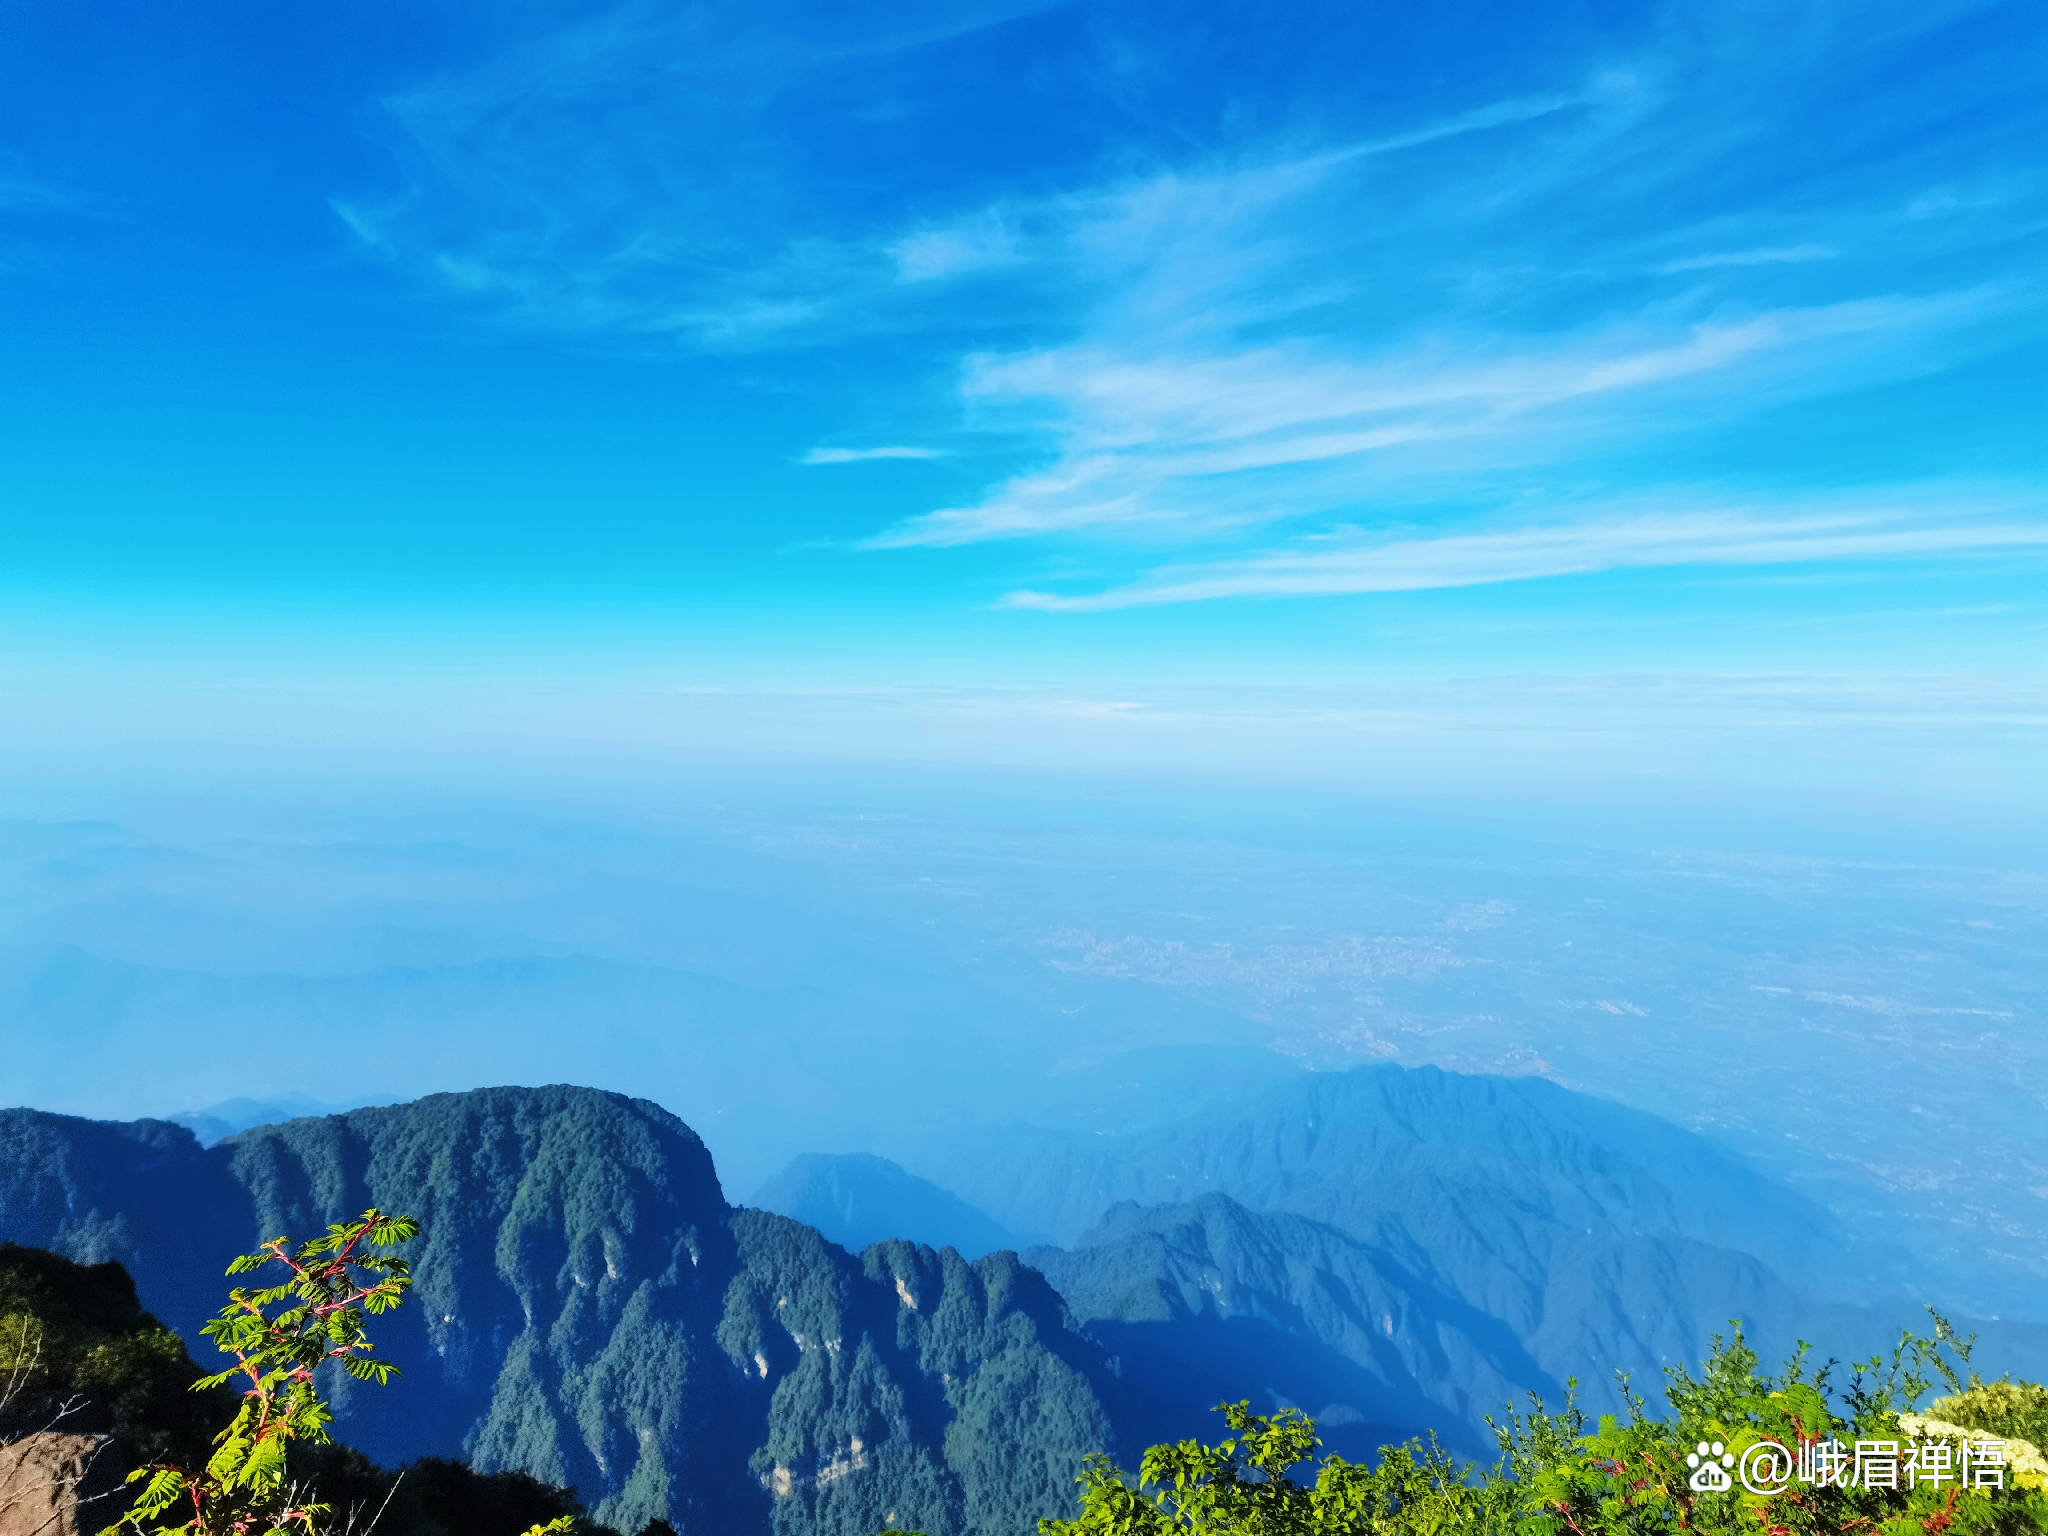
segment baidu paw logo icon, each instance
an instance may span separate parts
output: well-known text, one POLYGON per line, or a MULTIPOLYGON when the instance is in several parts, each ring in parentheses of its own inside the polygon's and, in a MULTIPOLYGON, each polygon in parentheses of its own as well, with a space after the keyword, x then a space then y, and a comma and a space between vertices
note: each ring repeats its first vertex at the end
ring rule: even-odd
POLYGON ((1696 1492, 1727 1491, 1732 1485, 1728 1469, 1735 1465, 1735 1458, 1721 1441, 1701 1442, 1686 1458, 1687 1466, 1694 1468, 1687 1485, 1696 1492))

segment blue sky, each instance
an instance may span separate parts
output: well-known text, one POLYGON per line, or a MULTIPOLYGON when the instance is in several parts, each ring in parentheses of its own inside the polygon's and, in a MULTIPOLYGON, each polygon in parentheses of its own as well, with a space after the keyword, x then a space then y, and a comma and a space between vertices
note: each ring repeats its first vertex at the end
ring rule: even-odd
POLYGON ((239 7, 48 9, 15 16, 0 66, 1 672, 15 762, 56 775, 67 751, 233 758, 253 744, 444 751, 855 750, 987 760, 1313 759, 1340 777, 1354 762, 1483 756, 1678 768, 1713 748, 1750 780, 1892 779, 2028 794, 2048 729, 2048 295, 2040 278, 2048 212, 2048 25, 2030 4, 1611 6, 443 6, 239 7))

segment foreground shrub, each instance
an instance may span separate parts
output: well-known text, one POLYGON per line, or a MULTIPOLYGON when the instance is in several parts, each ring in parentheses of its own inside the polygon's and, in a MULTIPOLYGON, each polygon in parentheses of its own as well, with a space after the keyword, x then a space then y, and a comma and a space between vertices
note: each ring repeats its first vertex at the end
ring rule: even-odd
MULTIPOLYGON (((324 1236, 296 1245, 282 1236, 231 1263, 229 1275, 265 1271, 278 1277, 272 1286, 231 1289, 227 1307, 202 1330, 234 1363, 194 1384, 201 1393, 232 1387, 241 1395, 231 1421, 213 1437, 211 1455, 199 1466, 170 1461, 140 1466, 127 1480, 137 1489, 127 1513, 101 1536, 317 1536, 329 1528, 334 1505, 312 1493, 312 1483, 289 1463, 293 1445, 325 1457, 330 1478, 346 1478, 348 1456, 332 1447, 332 1413, 318 1387, 317 1371, 331 1364, 360 1381, 382 1384, 398 1373, 395 1366, 374 1356, 364 1319, 399 1306, 412 1281, 407 1263, 388 1250, 416 1236, 417 1222, 371 1210, 355 1221, 333 1225, 324 1236)), ((530 1527, 525 1536, 563 1536, 575 1522, 564 1513, 530 1527)), ((531 1504, 530 1479, 501 1491, 531 1504)))
POLYGON ((1570 1400, 1554 1414, 1539 1401, 1493 1425, 1502 1454, 1490 1469, 1462 1466, 1431 1439, 1385 1449, 1374 1466, 1324 1456, 1312 1420, 1293 1408, 1263 1417, 1243 1403, 1221 1406, 1229 1436, 1210 1446, 1193 1440, 1150 1448, 1133 1477, 1099 1455, 1083 1468, 1079 1517, 1042 1519, 1041 1536, 1439 1536, 1466 1532, 1516 1536, 1648 1536, 1669 1531, 1731 1536, 2007 1536, 2048 1531, 2048 1493, 2024 1468, 2040 1449, 2020 1431, 2038 1430, 2042 1387, 1967 1376, 1970 1347, 1938 1319, 1933 1339, 1907 1335, 1890 1355, 1862 1363, 1840 1380, 1832 1364, 1809 1371, 1802 1350, 1776 1374, 1764 1372, 1739 1331, 1716 1345, 1698 1378, 1681 1368, 1669 1372, 1660 1415, 1622 1384, 1628 1412, 1590 1422, 1570 1400), (1912 1412, 1939 1377, 1952 1391, 1940 1403, 1953 1434, 1912 1412))

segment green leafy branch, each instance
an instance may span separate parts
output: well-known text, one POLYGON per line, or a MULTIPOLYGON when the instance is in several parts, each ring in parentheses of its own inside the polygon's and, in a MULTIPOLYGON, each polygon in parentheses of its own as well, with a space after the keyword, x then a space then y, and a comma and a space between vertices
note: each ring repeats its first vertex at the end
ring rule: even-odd
MULTIPOLYGON (((138 1468, 127 1481, 140 1487, 124 1517, 100 1536, 317 1536, 330 1509, 288 1478, 287 1453, 290 1442, 330 1443, 332 1411, 320 1392, 316 1372, 331 1363, 358 1381, 384 1386, 399 1371, 374 1355, 365 1319, 396 1309, 413 1281, 408 1264, 387 1250, 413 1238, 420 1228, 412 1217, 387 1215, 373 1208, 355 1220, 330 1226, 325 1235, 296 1245, 280 1236, 230 1263, 229 1276, 282 1267, 286 1273, 274 1286, 232 1288, 226 1308, 201 1330, 234 1363, 194 1383, 195 1392, 235 1384, 242 1398, 233 1420, 214 1439, 214 1452, 201 1469, 159 1464, 138 1468)), ((525 1536, 564 1536, 574 1522, 566 1517, 531 1529, 525 1536)))

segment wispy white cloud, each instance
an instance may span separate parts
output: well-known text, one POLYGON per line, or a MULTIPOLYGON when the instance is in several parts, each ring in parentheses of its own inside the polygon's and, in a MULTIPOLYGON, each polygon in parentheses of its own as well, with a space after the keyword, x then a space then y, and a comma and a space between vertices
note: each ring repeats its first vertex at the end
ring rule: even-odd
POLYGON ((2041 191, 2041 179, 2038 171, 1943 185, 1929 189, 1913 197, 1902 212, 1908 221, 1940 221, 2002 209, 2037 199, 2041 191))
POLYGON ((1362 536, 1327 537, 1240 558, 1163 566, 1130 583, 1086 593, 1013 592, 1003 600, 1008 607, 1081 612, 1238 598, 1310 597, 1455 588, 1654 567, 1743 566, 1965 557, 2048 549, 2048 502, 2035 498, 1986 498, 1947 504, 1906 495, 1888 504, 1822 509, 1744 505, 1630 512, 1598 510, 1574 520, 1496 530, 1393 538, 1362 536))
POLYGON ((887 244, 899 277, 906 283, 927 282, 1011 265, 1025 258, 1026 239, 1000 210, 989 210, 968 221, 915 230, 887 244))
POLYGON ((60 186, 46 178, 39 168, 28 164, 20 157, 0 147, 0 211, 81 211, 91 206, 89 200, 78 191, 60 186))
POLYGON ((331 198, 331 208, 364 250, 427 275, 455 293, 496 302, 505 317, 557 330, 674 337, 713 346, 785 346, 861 333, 948 325, 952 315, 925 307, 919 291, 965 275, 1050 266, 1063 287, 1129 242, 1232 222, 1371 159, 1546 119, 1582 103, 1568 93, 1504 99, 1401 131, 1311 150, 1251 155, 1238 164, 1163 171, 930 217, 847 220, 823 188, 807 197, 809 218, 794 218, 784 199, 761 191, 790 180, 787 169, 759 162, 765 135, 741 132, 720 114, 753 111, 778 95, 874 68, 886 56, 1047 7, 1023 2, 947 21, 862 29, 772 49, 742 26, 710 39, 698 27, 619 10, 536 40, 464 75, 428 82, 381 103, 409 184, 395 196, 331 198), (634 154, 596 153, 581 124, 591 113, 638 123, 634 154))
POLYGON ((1809 242, 1793 245, 1759 247, 1694 256, 1664 262, 1656 270, 1669 274, 1725 268, 1792 264, 1832 260, 1840 255, 1839 249, 1830 244, 1809 242))
MULTIPOLYGON (((1672 95, 1652 68, 1604 72, 1578 91, 1509 100, 1378 140, 1201 172, 1167 173, 1060 200, 980 215, 965 228, 998 228, 1090 302, 1059 344, 964 359, 959 393, 969 420, 1033 445, 1032 463, 974 500, 910 516, 865 540, 876 551, 1076 536, 1191 543, 1281 520, 1370 519, 1376 502, 1498 500, 1498 476, 1584 466, 1651 438, 1691 433, 1777 404, 1936 370, 1996 340, 1989 318, 2040 309, 2041 295, 2020 279, 1932 293, 1919 273, 1886 291, 1866 264, 1837 263, 1838 241, 1796 237, 1802 220, 1775 210, 1574 243, 1571 261, 1549 260, 1539 235, 1573 207, 1612 222, 1617 200, 1666 201, 1698 166, 1730 151, 1728 122, 1698 143, 1697 124, 1669 117, 1672 95), (1451 157, 1415 169, 1388 162, 1409 149, 1451 157)), ((1840 218, 1808 217, 1812 229, 1840 227, 1840 218)))
POLYGON ((75 208, 80 204, 78 199, 46 184, 28 178, 0 175, 0 210, 57 210, 75 208))
POLYGON ((1013 478, 980 503, 921 514, 870 538, 869 548, 943 546, 1062 533, 1182 526, 1191 533, 1265 522, 1352 506, 1394 455, 1430 450, 1436 467, 1464 477, 1483 465, 1582 451, 1588 427, 1642 433, 1693 422, 1712 402, 1660 421, 1644 417, 1647 404, 1716 375, 1736 375, 1747 389, 1799 387, 1784 371, 1815 349, 1856 345, 1887 333, 1921 331, 1982 304, 1982 295, 1958 294, 1919 300, 1884 298, 1764 313, 1737 320, 1569 336, 1513 352, 1475 339, 1456 351, 1437 341, 1369 358, 1336 358, 1284 347, 1147 357, 1103 348, 1063 349, 973 362, 962 386, 970 401, 1043 402, 1064 445, 1054 465, 1013 478), (1284 470, 1294 477, 1277 489, 1272 476, 1284 470))
POLYGON ((933 460, 944 456, 944 450, 919 446, 889 445, 863 448, 829 447, 813 447, 798 462, 809 466, 832 465, 888 460, 933 460))
MULTIPOLYGON (((896 64, 954 25, 939 5, 880 30, 833 20, 815 35, 753 20, 616 11, 385 101, 385 121, 408 174, 403 193, 335 204, 364 248, 519 320, 574 332, 660 336, 707 349, 793 347, 920 330, 912 368, 952 367, 956 389, 912 440, 1006 448, 1005 471, 975 496, 908 516, 858 542, 873 551, 1036 540, 1059 552, 1084 539, 1107 572, 1096 591, 1015 593, 1013 604, 1065 609, 1501 582, 1625 567, 1928 558, 2037 544, 2040 506, 1919 511, 1722 505, 1697 493, 1662 510, 1622 504, 1629 459, 1782 406, 1934 372, 2008 338, 2000 324, 2043 308, 2037 282, 2010 261, 2006 210, 2039 198, 2033 182, 1994 167, 1953 186, 1933 167, 1829 160, 1786 193, 1782 143, 1830 80, 1842 16, 1824 4, 1784 28, 1727 13, 1692 30, 1647 29, 1629 54, 1544 55, 1473 101, 1391 91, 1385 114, 1245 116, 1259 128, 1098 148, 1053 176, 908 179, 907 160, 873 157, 848 189, 840 137, 898 110, 896 64), (1936 188, 1902 214, 1900 185, 1936 188), (821 99, 839 115, 797 122, 821 99), (1982 220, 1929 217, 1968 205, 1982 220)), ((814 447, 810 465, 938 457, 940 448, 814 447)), ((1937 92, 1907 86, 1885 106, 1895 129, 1949 111, 1937 92)), ((894 383, 929 400, 933 376, 894 383)))
POLYGON ((1406 151, 1542 121, 1598 101, 1598 93, 1509 98, 1425 122, 1409 130, 1303 151, 1277 147, 1262 155, 1118 178, 1052 195, 1008 199, 947 221, 924 224, 886 245, 903 282, 916 282, 1033 263, 1055 267, 1069 280, 1084 284, 1121 268, 1148 266, 1170 249, 1194 243, 1205 262, 1218 257, 1217 274, 1227 285, 1243 277, 1244 250, 1219 250, 1208 242, 1218 235, 1243 238, 1259 220, 1279 214, 1360 163, 1406 151))

